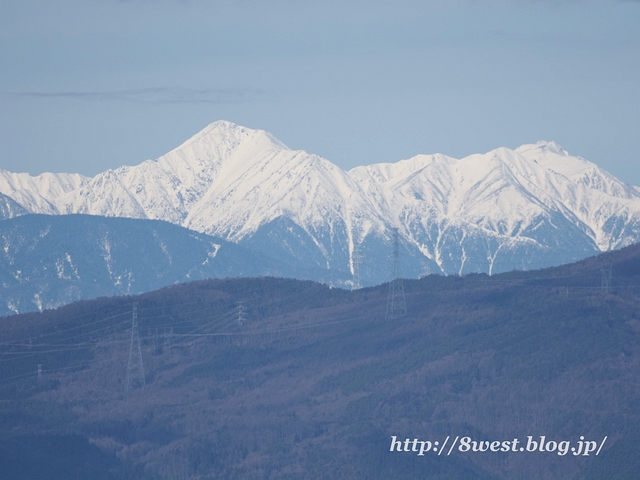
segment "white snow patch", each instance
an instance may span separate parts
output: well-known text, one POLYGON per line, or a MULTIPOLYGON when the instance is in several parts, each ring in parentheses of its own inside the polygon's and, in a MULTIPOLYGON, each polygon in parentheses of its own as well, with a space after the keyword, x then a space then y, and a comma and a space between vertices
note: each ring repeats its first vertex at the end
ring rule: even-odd
MULTIPOLYGON (((212 250, 211 250, 207 253, 207 257, 203 263, 202 264, 203 266, 208 264, 211 259, 213 259, 217 256, 218 252, 221 247, 221 245, 215 243, 211 243, 212 250)), ((190 272, 186 275, 189 279, 190 272)))
POLYGON ((34 298, 33 302, 36 306, 38 310, 38 311, 42 312, 43 308, 42 302, 38 293, 37 292, 34 296, 34 298))

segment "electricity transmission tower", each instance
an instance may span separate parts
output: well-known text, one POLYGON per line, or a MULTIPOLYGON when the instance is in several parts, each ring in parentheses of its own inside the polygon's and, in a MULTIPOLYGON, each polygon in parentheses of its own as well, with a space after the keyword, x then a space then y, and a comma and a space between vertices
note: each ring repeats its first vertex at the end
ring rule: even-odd
POLYGON ((353 264, 353 271, 352 290, 356 290, 361 288, 360 267, 361 258, 359 248, 359 244, 355 244, 352 258, 353 264))
POLYGON ((611 286, 612 270, 612 266, 610 265, 609 267, 605 268, 601 268, 601 290, 607 294, 609 293, 609 290, 611 286))
POLYGON ((145 385, 144 371, 141 350, 141 344, 138 330, 137 311, 137 303, 133 304, 132 324, 131 337, 126 382, 126 392, 145 385))
POLYGON ((159 336, 158 332, 158 328, 157 327, 153 333, 151 329, 152 328, 148 328, 149 348, 150 353, 154 355, 158 355, 160 347, 158 341, 159 336))
POLYGON ((429 265, 428 260, 425 259, 422 272, 419 278, 423 278, 429 276, 430 274, 430 269, 429 265))
POLYGON ((237 304, 235 311, 236 317, 236 321, 241 328, 246 321, 247 319, 247 308, 242 301, 238 301, 237 304))
POLYGON ((399 249, 398 228, 393 228, 393 255, 391 280, 389 284, 386 313, 386 320, 393 320, 405 316, 407 312, 403 283, 400 273, 399 256, 399 249))

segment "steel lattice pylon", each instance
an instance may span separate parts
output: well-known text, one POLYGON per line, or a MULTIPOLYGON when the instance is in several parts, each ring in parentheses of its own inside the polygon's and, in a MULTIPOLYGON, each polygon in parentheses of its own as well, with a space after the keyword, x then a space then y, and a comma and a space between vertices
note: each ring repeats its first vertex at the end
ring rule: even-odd
POLYGON ((601 290, 607 294, 608 294, 611 286, 612 272, 612 265, 605 268, 601 268, 601 290))
POLYGON ((246 324, 247 318, 247 308, 242 301, 238 301, 237 304, 236 309, 234 309, 237 323, 241 328, 245 322, 246 324))
POLYGON ((138 330, 137 311, 137 303, 133 303, 132 328, 128 364, 127 368, 126 387, 127 392, 135 388, 141 387, 145 385, 145 380, 141 349, 141 344, 138 330))

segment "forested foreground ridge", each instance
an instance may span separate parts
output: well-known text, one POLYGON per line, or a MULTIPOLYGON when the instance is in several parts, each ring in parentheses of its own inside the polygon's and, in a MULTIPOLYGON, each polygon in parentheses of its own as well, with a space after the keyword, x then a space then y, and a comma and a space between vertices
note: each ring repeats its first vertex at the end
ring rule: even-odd
POLYGON ((265 277, 191 282, 137 296, 105 298, 71 304, 56 310, 0 318, 0 476, 16 479, 237 479, 321 479, 387 478, 420 479, 636 478, 640 461, 640 246, 636 245, 561 267, 496 275, 434 276, 403 282, 407 315, 387 319, 388 284, 348 292, 312 282, 265 277), (555 452, 466 452, 438 453, 390 452, 391 437, 438 441, 466 436, 478 442, 546 437, 547 441, 607 440, 598 455, 559 455, 555 452), (134 311, 141 348, 132 338, 134 311))

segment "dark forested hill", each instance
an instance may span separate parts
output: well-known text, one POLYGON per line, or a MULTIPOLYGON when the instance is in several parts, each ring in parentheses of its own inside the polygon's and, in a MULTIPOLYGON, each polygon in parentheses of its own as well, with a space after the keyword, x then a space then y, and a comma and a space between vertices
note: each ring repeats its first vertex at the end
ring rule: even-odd
POLYGON ((349 292, 310 282, 269 278, 198 281, 132 297, 107 298, 77 303, 52 311, 0 318, 0 472, 18 472, 11 478, 43 478, 33 468, 19 467, 37 461, 56 478, 80 478, 91 464, 90 478, 124 478, 389 479, 635 478, 640 467, 640 299, 640 247, 635 246, 570 265, 534 272, 497 275, 433 276, 404 283, 408 315, 394 320, 386 319, 387 285, 349 292), (136 385, 137 348, 130 357, 132 311, 136 303, 145 385, 136 385), (491 452, 489 443, 476 443, 485 452, 474 452, 469 441, 507 441, 509 451, 491 452), (413 450, 413 440, 433 442, 423 457, 413 450), (410 452, 389 452, 394 435, 410 452), (526 452, 542 435, 546 451, 526 452), (438 447, 455 442, 455 449, 438 454, 438 447), (127 392, 128 363, 132 368, 127 392))

